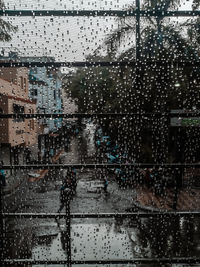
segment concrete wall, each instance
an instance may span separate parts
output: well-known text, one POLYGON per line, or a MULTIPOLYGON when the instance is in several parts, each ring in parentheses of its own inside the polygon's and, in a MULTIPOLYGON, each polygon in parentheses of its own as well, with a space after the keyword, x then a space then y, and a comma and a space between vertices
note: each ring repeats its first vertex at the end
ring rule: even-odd
MULTIPOLYGON (((72 114, 77 112, 78 111, 78 107, 75 103, 75 102, 72 98, 68 97, 64 89, 62 89, 63 106, 64 112, 65 114, 70 113, 72 114)), ((76 120, 73 118, 69 118, 71 119, 63 119, 66 121, 72 121, 76 120)))
MULTIPOLYGON (((18 121, 10 119, 8 119, 9 123, 8 124, 8 143, 10 143, 12 147, 13 146, 20 145, 20 144, 29 145, 35 144, 37 141, 37 121, 33 119, 27 120, 29 119, 24 119, 24 121, 18 121)), ((29 103, 15 100, 16 99, 8 99, 8 113, 13 113, 13 104, 16 104, 24 107, 25 113, 29 114, 30 113, 36 113, 36 105, 34 104, 29 103)))
POLYGON ((78 108, 73 99, 68 97, 67 95, 64 91, 64 89, 62 93, 63 99, 64 114, 65 113, 72 113, 72 114, 77 112, 78 110, 78 108))

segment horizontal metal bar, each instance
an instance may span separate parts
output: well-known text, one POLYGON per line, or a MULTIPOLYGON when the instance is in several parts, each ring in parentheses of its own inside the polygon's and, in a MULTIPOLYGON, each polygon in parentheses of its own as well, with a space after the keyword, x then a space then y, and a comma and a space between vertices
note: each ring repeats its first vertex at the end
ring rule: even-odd
MULTIPOLYGON (((73 260, 72 259, 71 264, 75 265, 82 264, 80 265, 91 264, 97 264, 101 265, 110 264, 138 264, 136 263, 146 264, 157 263, 155 264, 162 263, 189 263, 191 264, 200 263, 200 258, 194 257, 182 257, 180 258, 137 258, 126 260, 127 259, 111 260, 73 260)), ((44 260, 24 259, 5 259, 1 261, 4 265, 17 264, 40 264, 51 265, 62 264, 66 264, 69 262, 66 260, 47 260, 49 259, 44 260)))
POLYGON ((70 62, 42 62, 42 58, 41 61, 36 62, 32 62, 10 61, 12 60, 6 61, 0 61, 0 67, 25 67, 29 68, 34 67, 48 67, 50 68, 71 67, 120 67, 126 66, 128 67, 139 67, 150 66, 153 68, 152 69, 157 67, 160 66, 170 66, 189 67, 200 66, 200 61, 180 61, 182 62, 174 61, 145 61, 141 62, 131 61, 124 61, 118 62, 114 61, 106 62, 87 62, 83 61, 79 62, 80 61, 70 62))
POLYGON ((77 17, 82 16, 86 17, 93 16, 93 17, 102 16, 127 17, 139 15, 143 17, 152 16, 161 17, 168 16, 166 17, 173 16, 182 16, 186 17, 191 16, 198 16, 200 15, 200 11, 198 10, 192 11, 194 10, 176 11, 170 11, 148 10, 97 10, 0 10, 0 16, 21 16, 19 17, 26 16, 33 16, 31 17, 40 16, 60 16, 58 17, 65 16, 70 16, 77 17))
MULTIPOLYGON (((99 218, 97 219, 104 218, 128 218, 132 217, 141 218, 145 218, 163 216, 177 217, 175 216, 182 217, 200 217, 200 210, 198 211, 173 211, 167 212, 163 211, 159 212, 143 212, 117 213, 71 213, 70 216, 71 219, 88 218, 99 218)), ((32 218, 30 219, 37 218, 41 219, 52 218, 56 218, 54 217, 61 218, 66 218, 66 213, 2 213, 3 218, 32 218)))
POLYGON ((66 169, 70 168, 81 169, 87 168, 88 169, 94 169, 109 168, 113 169, 116 168, 123 168, 123 167, 128 169, 137 168, 151 168, 155 167, 168 168, 200 168, 200 163, 141 163, 121 164, 110 164, 106 163, 98 164, 50 164, 46 163, 44 164, 23 165, 5 165, 4 164, 3 169, 7 170, 14 169, 19 170, 17 169, 23 170, 44 169, 44 170, 49 169, 66 169))
POLYGON ((195 111, 197 112, 191 111, 181 112, 177 113, 167 112, 163 113, 159 112, 149 113, 95 113, 91 114, 87 113, 78 113, 58 114, 53 113, 49 114, 43 114, 39 113, 35 114, 0 114, 0 118, 10 118, 14 119, 21 118, 28 119, 35 118, 39 119, 44 118, 52 118, 50 119, 57 118, 103 118, 124 117, 152 117, 152 118, 159 117, 171 117, 169 118, 178 117, 184 118, 191 117, 195 117, 200 116, 200 111, 195 111))
POLYGON ((0 67, 30 67, 41 67, 45 66, 50 68, 69 67, 101 67, 120 66, 134 66, 137 64, 134 62, 83 62, 75 61, 77 62, 44 62, 40 61, 36 62, 22 62, 18 61, 14 62, 10 61, 9 62, 3 61, 0 62, 0 67))

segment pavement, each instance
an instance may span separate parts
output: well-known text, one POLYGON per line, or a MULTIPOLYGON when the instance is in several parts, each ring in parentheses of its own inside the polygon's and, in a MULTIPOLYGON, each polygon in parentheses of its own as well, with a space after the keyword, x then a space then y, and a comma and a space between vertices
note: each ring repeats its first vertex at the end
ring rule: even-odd
MULTIPOLYGON (((156 196, 152 189, 153 188, 149 188, 145 185, 140 185, 136 187, 136 197, 135 197, 133 202, 134 206, 138 207, 139 209, 151 211, 173 211, 174 194, 174 190, 169 188, 165 190, 164 194, 161 196, 157 195, 156 196)), ((177 206, 176 210, 179 211, 195 211, 200 210, 200 188, 194 188, 184 187, 178 192, 177 206)))
MULTIPOLYGON (((25 181, 34 182, 39 180, 43 178, 47 175, 49 170, 40 170, 29 172, 25 170, 22 171, 18 170, 20 171, 13 172, 13 174, 6 177, 6 187, 5 185, 2 189, 2 194, 5 196, 9 195, 15 192, 25 181)), ((52 163, 56 163, 64 152, 64 150, 60 150, 52 159, 52 163)))
MULTIPOLYGON (((165 193, 161 196, 157 195, 153 192, 152 188, 149 188, 145 185, 138 185, 134 190, 133 196, 131 202, 134 210, 135 207, 139 209, 153 212, 162 211, 173 211, 174 191, 173 189, 166 189, 165 193)), ((10 176, 6 179, 6 185, 3 189, 2 192, 4 196, 8 196, 14 192, 21 186, 24 181, 33 182, 39 181, 39 180, 44 178, 48 174, 48 170, 36 170, 38 171, 28 173, 27 171, 21 172, 23 171, 18 171, 14 174, 10 176)), ((177 209, 179 211, 196 211, 200 209, 200 188, 189 188, 185 187, 180 190, 178 194, 177 209)), ((64 152, 65 151, 61 150, 53 157, 52 162, 54 163, 58 161, 64 152)))
MULTIPOLYGON (((129 192, 132 196, 129 205, 123 206, 128 208, 126 209, 129 210, 131 205, 133 210, 136 208, 141 210, 152 211, 173 211, 174 189, 166 189, 162 196, 157 195, 153 192, 152 188, 149 188, 145 185, 137 185, 137 187, 131 189, 133 193, 129 192)), ((2 189, 4 197, 8 196, 18 190, 19 187, 25 182, 34 182, 38 181, 42 179, 48 175, 49 170, 37 170, 32 172, 24 171, 18 171, 14 174, 6 178, 7 185, 2 189)), ((200 209, 200 188, 190 188, 186 186, 179 191, 177 205, 177 210, 182 211, 192 211, 200 209)), ((63 150, 58 151, 58 152, 52 159, 52 163, 55 163, 60 160, 64 157, 64 163, 66 164, 79 162, 79 145, 76 139, 73 139, 71 145, 70 151, 67 153, 63 150)), ((122 192, 118 192, 117 188, 115 188, 115 192, 122 194, 122 192)), ((123 191, 128 193, 127 188, 123 191)), ((114 192, 110 192, 113 197, 114 192)), ((98 186, 95 184, 96 190, 98 186)))
MULTIPOLYGON (((121 220, 93 218, 85 219, 73 219, 71 224, 72 250, 72 255, 73 259, 81 260, 85 259, 86 254, 88 259, 107 258, 117 259, 124 258, 154 257, 158 255, 164 257, 185 257, 188 253, 196 256, 199 252, 199 228, 196 230, 190 226, 192 220, 170 220, 172 219, 161 220, 156 218, 145 220, 141 219, 121 220)), ((78 181, 77 192, 71 202, 71 212, 76 213, 83 212, 88 213, 113 212, 117 213, 132 210, 149 209, 157 211, 160 207, 158 203, 163 201, 157 196, 155 196, 151 190, 141 185, 131 188, 120 188, 114 178, 109 176, 108 194, 104 192, 98 174, 94 170, 84 169, 82 170, 77 170, 77 177, 78 181), (145 202, 145 199, 152 202, 145 202), (152 204, 157 203, 157 206, 152 204)), ((66 259, 66 235, 65 220, 60 218, 59 223, 53 219, 38 219, 17 220, 9 221, 5 225, 9 230, 9 239, 5 241, 6 250, 10 258, 29 258, 30 256, 34 259, 47 261, 49 258, 58 259, 66 259)), ((53 213, 57 211, 60 205, 59 197, 60 195, 60 186, 62 182, 61 176, 56 173, 49 176, 43 176, 43 173, 37 173, 35 178, 40 177, 39 181, 29 183, 27 196, 22 192, 20 195, 22 203, 20 207, 17 201, 17 212, 28 213, 53 213)), ((69 151, 57 156, 57 160, 63 158, 63 164, 80 163, 81 152, 80 145, 77 139, 73 139, 71 143, 69 151)), ((172 196, 169 191, 164 198, 172 200, 172 196)), ((193 224, 198 226, 198 221, 192 218, 193 224)))
POLYGON ((16 172, 11 175, 10 174, 7 178, 6 176, 6 186, 2 187, 2 194, 5 195, 9 195, 17 189, 26 179, 27 175, 27 171, 16 171, 16 172))

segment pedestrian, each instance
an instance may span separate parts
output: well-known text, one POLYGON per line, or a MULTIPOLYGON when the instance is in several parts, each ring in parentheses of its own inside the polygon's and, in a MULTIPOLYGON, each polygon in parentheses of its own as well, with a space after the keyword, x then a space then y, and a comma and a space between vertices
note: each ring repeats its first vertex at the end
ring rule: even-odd
POLYGON ((66 204, 67 201, 70 201, 72 194, 72 183, 70 178, 67 178, 64 182, 60 189, 60 208, 58 209, 58 213, 60 213, 66 204))
POLYGON ((72 181, 72 185, 73 193, 75 194, 76 193, 77 181, 76 175, 77 173, 75 168, 72 169, 72 174, 70 175, 72 175, 71 179, 72 181))
POLYGON ((104 180, 104 192, 107 193, 108 181, 107 177, 105 177, 104 180))
POLYGON ((1 186, 6 186, 6 175, 4 170, 3 167, 4 164, 2 160, 0 163, 0 182, 1 186))

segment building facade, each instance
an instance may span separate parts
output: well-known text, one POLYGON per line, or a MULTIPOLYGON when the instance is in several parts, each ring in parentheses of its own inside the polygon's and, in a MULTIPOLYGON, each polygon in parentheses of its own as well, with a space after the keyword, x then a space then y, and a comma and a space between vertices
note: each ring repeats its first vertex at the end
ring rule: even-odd
MULTIPOLYGON (((62 84, 61 79, 61 73, 60 69, 53 69, 49 68, 45 67, 35 67, 30 69, 29 74, 29 96, 31 100, 36 101, 37 112, 40 114, 63 114, 62 84)), ((47 118, 42 118, 38 120, 39 124, 38 135, 38 143, 40 154, 39 159, 47 161, 50 161, 52 156, 54 156, 57 152, 55 148, 59 148, 54 144, 58 143, 60 133, 62 130, 62 126, 63 118, 55 118, 51 119, 47 118)), ((54 58, 48 57, 29 57, 27 58, 23 57, 20 61, 39 62, 50 62, 54 61, 54 58)))
MULTIPOLYGON (((29 72, 27 68, 1 68, 0 73, 0 113, 17 114, 32 114, 36 113, 36 102, 29 99, 29 89, 28 72, 29 72)), ((30 150, 37 145, 37 136, 38 128, 37 121, 33 119, 15 118, 17 119, 0 119, 0 143, 1 145, 0 158, 4 159, 4 164, 9 163, 9 164, 13 163, 17 164, 20 160, 20 155, 23 150, 29 148, 30 150)), ((34 149, 36 152, 37 148, 35 147, 34 149)))
MULTIPOLYGON (((37 111, 39 113, 51 114, 54 113, 63 114, 62 86, 61 77, 61 72, 59 69, 53 70, 44 66, 45 67, 35 67, 30 69, 29 74, 29 98, 36 101, 37 111)), ((62 127, 62 119, 47 119, 43 120, 40 120, 39 125, 40 123, 40 133, 44 129, 45 132, 55 132, 62 127)), ((55 59, 51 57, 47 57, 21 57, 20 60, 26 62, 51 62, 55 60, 55 59)))

